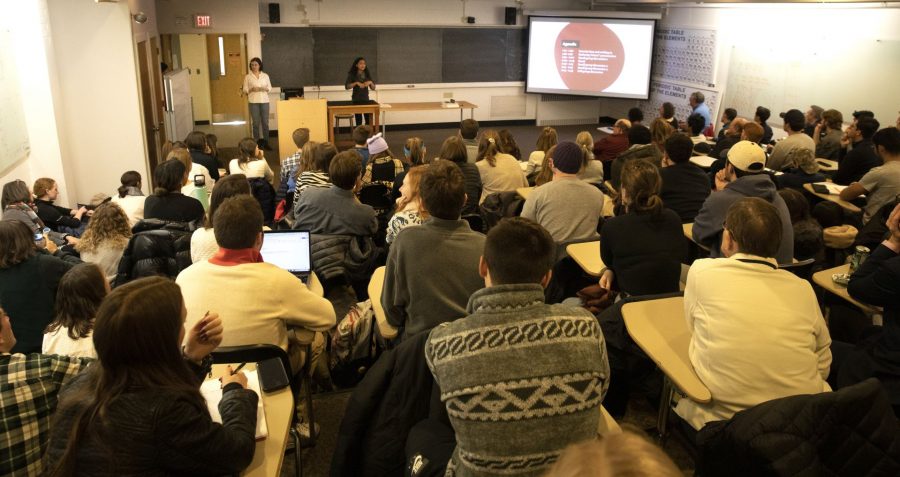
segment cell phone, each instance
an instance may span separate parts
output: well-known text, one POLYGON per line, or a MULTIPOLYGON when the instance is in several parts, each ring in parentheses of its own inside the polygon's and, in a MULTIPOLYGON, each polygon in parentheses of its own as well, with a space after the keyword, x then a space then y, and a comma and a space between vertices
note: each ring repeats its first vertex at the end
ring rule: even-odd
POLYGON ((196 187, 204 187, 205 185, 205 177, 201 174, 196 174, 193 179, 195 188, 196 187))
POLYGON ((828 188, 824 185, 820 184, 815 184, 815 182, 812 186, 813 190, 818 193, 823 194, 828 194, 830 193, 828 188))
POLYGON ((288 386, 290 383, 285 369, 280 358, 271 358, 257 363, 257 369, 259 374, 260 384, 263 391, 267 393, 276 391, 288 386))

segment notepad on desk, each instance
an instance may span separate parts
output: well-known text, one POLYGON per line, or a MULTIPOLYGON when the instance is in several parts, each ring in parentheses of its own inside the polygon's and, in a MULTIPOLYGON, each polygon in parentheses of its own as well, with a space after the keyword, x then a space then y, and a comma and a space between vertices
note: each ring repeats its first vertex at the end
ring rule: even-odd
POLYGON ((819 182, 814 185, 821 185, 827 188, 830 195, 839 195, 847 186, 843 185, 839 185, 831 182, 819 182))
POLYGON ((460 107, 458 103, 443 102, 442 105, 443 108, 458 108, 460 107))
MULTIPOLYGON (((217 378, 204 381, 199 390, 207 403, 210 415, 213 421, 218 423, 222 423, 222 419, 218 407, 223 395, 220 382, 217 378)), ((268 430, 262 398, 262 394, 260 385, 258 372, 254 370, 252 371, 244 371, 248 384, 248 388, 256 392, 259 397, 257 411, 256 440, 264 440, 268 435, 268 430)))
POLYGON ((608 134, 613 134, 613 128, 611 127, 598 127, 597 130, 608 134))

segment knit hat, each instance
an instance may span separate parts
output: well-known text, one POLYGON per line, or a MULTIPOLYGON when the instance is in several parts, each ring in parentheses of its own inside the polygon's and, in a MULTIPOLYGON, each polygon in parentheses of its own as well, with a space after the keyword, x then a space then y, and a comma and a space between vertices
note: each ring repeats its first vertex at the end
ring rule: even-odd
POLYGON ((749 141, 744 140, 738 142, 728 150, 727 157, 728 162, 732 164, 732 166, 741 171, 755 173, 762 172, 765 166, 766 158, 765 152, 756 144, 749 141))
POLYGON ((382 133, 379 133, 367 139, 367 147, 370 155, 374 155, 388 150, 388 145, 386 141, 382 138, 382 133))
POLYGON ((572 142, 561 142, 556 147, 551 158, 553 162, 553 167, 561 172, 569 174, 576 174, 581 170, 584 154, 582 147, 572 142))

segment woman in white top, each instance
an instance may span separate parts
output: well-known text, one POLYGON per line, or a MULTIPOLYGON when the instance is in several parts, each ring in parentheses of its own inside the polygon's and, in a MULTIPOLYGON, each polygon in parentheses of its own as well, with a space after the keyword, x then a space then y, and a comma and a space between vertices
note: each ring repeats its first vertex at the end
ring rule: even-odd
POLYGON ((268 123, 269 113, 269 98, 268 94, 272 86, 268 75, 263 72, 263 64, 259 57, 255 57, 251 59, 249 64, 250 72, 245 76, 242 89, 244 94, 248 96, 249 106, 251 117, 252 134, 257 143, 263 147, 269 149, 267 141, 269 134, 269 127, 268 123))
POLYGON ((192 263, 207 260, 215 255, 219 248, 215 238, 212 220, 215 212, 225 199, 241 194, 251 194, 249 183, 245 175, 241 174, 232 174, 221 179, 211 195, 209 208, 202 228, 197 229, 191 236, 191 255, 192 263))
POLYGON ((96 264, 82 263, 74 267, 64 274, 60 281, 56 297, 54 319, 45 330, 42 346, 42 353, 91 358, 98 358, 94 347, 92 337, 94 319, 101 303, 110 290, 109 284, 96 264))
POLYGON ((229 164, 229 174, 244 174, 247 179, 263 178, 270 182, 274 179, 274 174, 264 157, 263 153, 252 138, 245 138, 239 142, 239 148, 240 157, 236 159, 231 160, 229 164))
POLYGON ((125 213, 118 204, 110 202, 99 206, 90 221, 86 230, 76 248, 80 254, 83 261, 96 264, 111 283, 115 279, 118 269, 119 262, 132 236, 131 227, 125 213))
POLYGON ((495 193, 509 191, 528 186, 525 175, 519 163, 513 156, 500 152, 500 140, 497 132, 485 129, 479 142, 478 152, 476 162, 483 185, 483 192, 481 198, 482 203, 488 195, 495 193))
POLYGON ((558 143, 558 134, 554 127, 544 127, 536 142, 536 150, 530 154, 525 167, 526 176, 532 179, 541 171, 545 156, 547 152, 558 143))
POLYGON ((413 167, 406 172, 401 186, 399 190, 401 195, 397 202, 396 211, 388 223, 386 234, 386 242, 391 244, 401 230, 407 227, 421 224, 428 218, 428 214, 421 205, 419 189, 420 180, 425 170, 427 170, 427 165, 413 167))
POLYGON ((120 180, 121 184, 111 201, 118 204, 123 210, 128 218, 129 223, 132 227, 139 221, 143 219, 144 213, 144 203, 146 198, 141 190, 142 176, 136 171, 127 171, 122 175, 120 180))

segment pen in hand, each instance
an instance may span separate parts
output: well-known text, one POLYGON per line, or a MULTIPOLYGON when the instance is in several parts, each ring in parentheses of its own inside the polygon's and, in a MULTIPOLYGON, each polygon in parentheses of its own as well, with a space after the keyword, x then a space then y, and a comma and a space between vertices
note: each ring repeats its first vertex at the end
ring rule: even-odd
MULTIPOLYGON (((199 338, 201 342, 207 342, 208 338, 206 334, 202 329, 202 326, 199 338)), ((206 323, 204 321, 209 315, 210 311, 208 309, 201 321, 202 322, 204 327, 206 323)))
POLYGON ((233 369, 231 374, 233 375, 238 373, 247 363, 246 362, 242 362, 237 368, 233 369))

